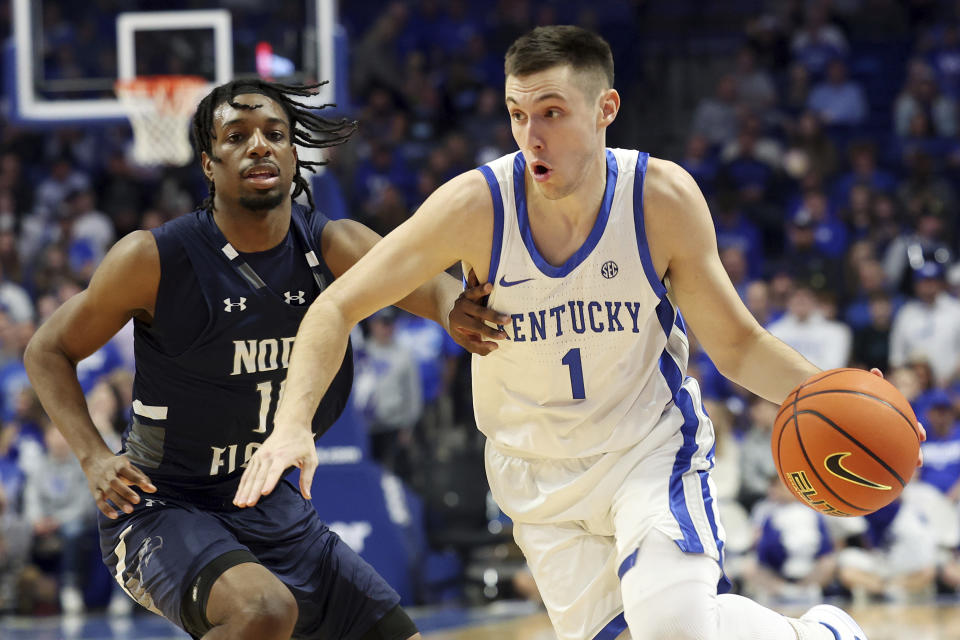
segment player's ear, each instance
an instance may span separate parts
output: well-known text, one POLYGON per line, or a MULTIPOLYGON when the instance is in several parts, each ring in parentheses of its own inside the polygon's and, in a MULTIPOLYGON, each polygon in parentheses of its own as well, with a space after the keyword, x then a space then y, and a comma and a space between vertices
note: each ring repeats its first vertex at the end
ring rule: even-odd
POLYGON ((207 179, 211 181, 213 180, 213 172, 212 168, 213 160, 211 156, 205 151, 201 151, 201 167, 207 179))
POLYGON ((620 97, 618 92, 614 89, 610 88, 603 91, 600 97, 600 116, 598 124, 602 128, 608 127, 615 119, 620 107, 620 97))

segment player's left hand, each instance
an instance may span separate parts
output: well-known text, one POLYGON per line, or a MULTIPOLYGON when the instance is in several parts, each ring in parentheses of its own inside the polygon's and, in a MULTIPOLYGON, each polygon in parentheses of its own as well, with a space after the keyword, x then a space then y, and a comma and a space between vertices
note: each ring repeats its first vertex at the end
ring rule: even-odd
POLYGON ((252 456, 242 476, 233 501, 234 505, 242 508, 256 505, 260 498, 271 493, 285 471, 292 465, 301 469, 300 482, 301 493, 307 500, 311 498, 310 489, 318 461, 313 435, 309 428, 298 427, 281 429, 275 420, 274 430, 252 456))
POLYGON ((450 334, 453 340, 473 354, 486 355, 498 348, 497 343, 489 340, 501 340, 507 337, 507 333, 486 324, 490 323, 502 325, 510 321, 510 317, 488 308, 481 303, 482 299, 490 293, 493 286, 489 283, 480 284, 472 269, 467 277, 467 288, 457 299, 448 316, 450 334))
MULTIPOLYGON (((917 425, 917 431, 921 443, 925 441, 927 438, 925 429, 922 424, 918 420, 917 425)), ((918 455, 917 467, 921 467, 923 464, 923 453, 921 448, 918 455)), ((883 374, 881 370, 877 368, 873 368, 869 371, 873 374, 883 378, 883 374)))

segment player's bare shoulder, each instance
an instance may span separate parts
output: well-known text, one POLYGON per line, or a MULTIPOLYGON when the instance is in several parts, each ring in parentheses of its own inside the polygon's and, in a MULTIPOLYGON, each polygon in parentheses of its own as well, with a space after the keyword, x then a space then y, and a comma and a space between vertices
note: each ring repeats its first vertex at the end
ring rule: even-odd
POLYGON ((673 256, 696 248, 705 243, 715 242, 712 223, 707 205, 697 183, 687 171, 675 163, 670 161, 651 157, 648 162, 647 172, 644 183, 644 217, 647 237, 655 267, 661 275, 665 272, 673 256))
POLYGON ((97 269, 89 285, 89 290, 93 297, 108 296, 112 298, 123 297, 122 304, 135 314, 145 313, 152 317, 161 275, 161 265, 159 251, 156 240, 150 231, 138 230, 123 237, 111 248, 97 269))
POLYGON ((679 165, 671 161, 651 157, 648 162, 647 172, 644 187, 644 201, 645 207, 651 208, 655 213, 662 214, 665 210, 674 215, 682 216, 686 213, 700 213, 689 209, 703 200, 700 189, 691 175, 679 165))
POLYGON ((475 215, 480 218, 493 216, 493 202, 487 181, 481 172, 477 170, 469 170, 453 178, 437 189, 427 202, 437 198, 452 211, 456 211, 471 220, 475 215))
POLYGON ((461 260, 470 265, 486 265, 489 261, 489 252, 493 241, 494 225, 493 199, 486 179, 479 170, 470 170, 453 178, 437 189, 418 209, 414 217, 422 216, 440 227, 434 237, 445 241, 456 255, 455 260, 461 260))

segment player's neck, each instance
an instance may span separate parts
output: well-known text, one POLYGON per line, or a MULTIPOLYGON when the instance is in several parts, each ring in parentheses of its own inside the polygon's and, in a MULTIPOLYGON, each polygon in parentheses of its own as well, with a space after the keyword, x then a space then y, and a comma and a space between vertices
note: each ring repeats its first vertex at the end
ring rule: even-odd
POLYGON ((536 186, 531 176, 526 171, 526 192, 528 212, 531 217, 548 217, 552 224, 558 224, 573 229, 584 227, 592 228, 601 205, 606 187, 606 158, 605 151, 591 160, 580 182, 572 192, 560 198, 552 199, 546 197, 536 186))
POLYGON ((291 199, 287 200, 277 207, 263 211, 253 211, 240 206, 215 206, 213 215, 215 222, 225 237, 236 250, 245 253, 263 251, 276 247, 286 236, 289 230, 291 214, 291 199))

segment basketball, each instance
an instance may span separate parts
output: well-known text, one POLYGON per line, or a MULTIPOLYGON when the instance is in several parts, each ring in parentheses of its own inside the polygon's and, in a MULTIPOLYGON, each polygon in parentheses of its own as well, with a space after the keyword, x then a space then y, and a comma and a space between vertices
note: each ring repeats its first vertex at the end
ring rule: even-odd
POLYGON ((826 371, 811 377, 792 391, 781 406, 774 423, 772 438, 772 453, 780 479, 803 502, 815 510, 834 516, 858 516, 871 513, 887 505, 899 496, 915 470, 920 443, 916 417, 908 401, 892 384, 868 371, 845 368, 826 371))

